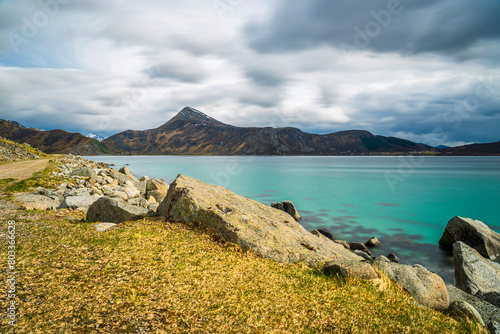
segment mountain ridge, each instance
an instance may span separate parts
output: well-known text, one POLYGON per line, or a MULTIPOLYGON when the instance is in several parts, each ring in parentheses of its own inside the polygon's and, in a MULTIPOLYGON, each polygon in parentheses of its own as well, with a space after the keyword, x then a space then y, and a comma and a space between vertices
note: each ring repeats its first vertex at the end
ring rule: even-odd
POLYGON ((288 127, 282 128, 262 127, 239 127, 223 123, 191 107, 185 107, 171 119, 157 128, 142 131, 128 130, 114 135, 101 142, 111 150, 124 154, 185 154, 228 155, 343 155, 358 154, 433 151, 432 147, 393 137, 376 136, 365 130, 349 130, 320 135, 308 133, 296 128, 288 127))
POLYGON ((85 136, 79 133, 72 133, 59 129, 47 131, 25 127, 18 122, 0 119, 0 136, 19 143, 26 143, 47 153, 58 154, 100 155, 105 154, 152 155, 320 155, 334 156, 339 155, 418 155, 425 154, 451 156, 478 155, 500 155, 500 143, 473 144, 449 148, 436 148, 420 143, 416 143, 400 138, 375 135, 365 130, 346 130, 324 134, 312 134, 293 127, 274 128, 270 127, 239 127, 221 122, 197 109, 187 106, 158 128, 143 130, 125 130, 101 141, 85 136))
POLYGON ((0 136, 21 144, 26 143, 46 153, 53 154, 66 154, 70 153, 74 154, 87 155, 102 154, 108 152, 97 140, 86 137, 79 133, 73 133, 58 129, 46 131, 42 131, 34 128, 27 128, 15 121, 11 121, 0 119, 0 136))

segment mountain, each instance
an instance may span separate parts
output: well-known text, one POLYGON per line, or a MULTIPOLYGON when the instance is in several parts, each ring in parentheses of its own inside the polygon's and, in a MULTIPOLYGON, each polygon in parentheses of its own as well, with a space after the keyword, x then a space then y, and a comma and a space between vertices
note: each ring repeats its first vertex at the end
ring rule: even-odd
POLYGON ((425 151, 434 151, 432 147, 393 137, 376 136, 367 131, 359 130, 344 131, 324 135, 310 134, 293 127, 275 128, 237 127, 223 123, 191 107, 185 107, 173 118, 158 128, 142 131, 127 130, 112 136, 101 142, 111 151, 127 154, 194 154, 217 155, 340 155, 382 153, 388 153, 392 154, 425 151))
POLYGON ((435 146, 435 148, 440 149, 445 149, 450 148, 450 146, 442 145, 437 145, 439 146, 435 146))
POLYGON ((495 156, 500 155, 500 141, 492 143, 480 144, 479 143, 460 146, 449 148, 444 149, 440 150, 440 155, 465 156, 481 156, 490 155, 495 156))
POLYGON ((107 138, 106 136, 90 133, 86 135, 86 137, 98 140, 100 142, 107 138))
POLYGON ((26 128, 17 122, 0 119, 0 136, 18 143, 27 143, 31 146, 50 154, 66 154, 68 153, 84 155, 92 155, 106 153, 108 152, 104 146, 98 141, 94 139, 88 138, 78 133, 71 133, 66 131, 60 130, 43 131, 32 128, 26 128))

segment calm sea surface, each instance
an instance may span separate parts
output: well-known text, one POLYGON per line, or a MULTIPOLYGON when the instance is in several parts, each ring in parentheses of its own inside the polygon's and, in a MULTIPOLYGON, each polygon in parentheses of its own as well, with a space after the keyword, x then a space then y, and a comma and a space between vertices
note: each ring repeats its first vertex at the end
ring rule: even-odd
POLYGON ((138 177, 145 175, 154 178, 162 178, 170 184, 179 173, 191 176, 208 183, 221 185, 239 194, 267 204, 283 200, 292 200, 303 218, 300 223, 307 229, 328 228, 338 239, 365 242, 374 235, 382 241, 383 246, 374 250, 374 256, 394 252, 407 264, 419 263, 440 274, 446 281, 453 282, 453 257, 439 249, 438 242, 448 221, 456 215, 481 220, 495 230, 500 233, 500 157, 224 157, 202 156, 95 156, 88 159, 116 164, 117 168, 126 165, 138 177))

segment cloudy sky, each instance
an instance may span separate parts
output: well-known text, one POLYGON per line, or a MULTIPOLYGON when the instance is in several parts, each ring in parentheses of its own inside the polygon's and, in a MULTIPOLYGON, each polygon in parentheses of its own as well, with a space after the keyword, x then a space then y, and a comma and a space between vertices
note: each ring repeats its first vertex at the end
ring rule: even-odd
POLYGON ((500 0, 494 0, 310 0, 306 1, 278 0, 35 0, 0 0, 0 118, 18 121, 25 126, 45 129, 61 128, 70 131, 108 135, 128 129, 140 130, 157 127, 167 121, 185 106, 192 106, 223 122, 239 126, 293 126, 312 133, 326 133, 351 129, 364 129, 376 134, 400 137, 433 145, 499 141, 500 137, 500 0))

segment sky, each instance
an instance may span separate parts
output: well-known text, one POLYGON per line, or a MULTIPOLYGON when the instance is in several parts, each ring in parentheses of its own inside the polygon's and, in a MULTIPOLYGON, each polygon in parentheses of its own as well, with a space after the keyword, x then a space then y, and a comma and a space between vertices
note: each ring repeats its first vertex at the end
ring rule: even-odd
POLYGON ((0 118, 17 121, 26 126, 47 130, 59 128, 69 131, 106 136, 129 129, 140 130, 155 128, 166 122, 185 106, 191 106, 225 123, 240 126, 296 127, 308 132, 321 134, 354 129, 363 129, 379 135, 399 137, 436 146, 442 144, 452 146, 475 142, 495 142, 500 140, 500 0, 310 0, 306 1, 278 0, 134 0, 0 0, 0 118))

